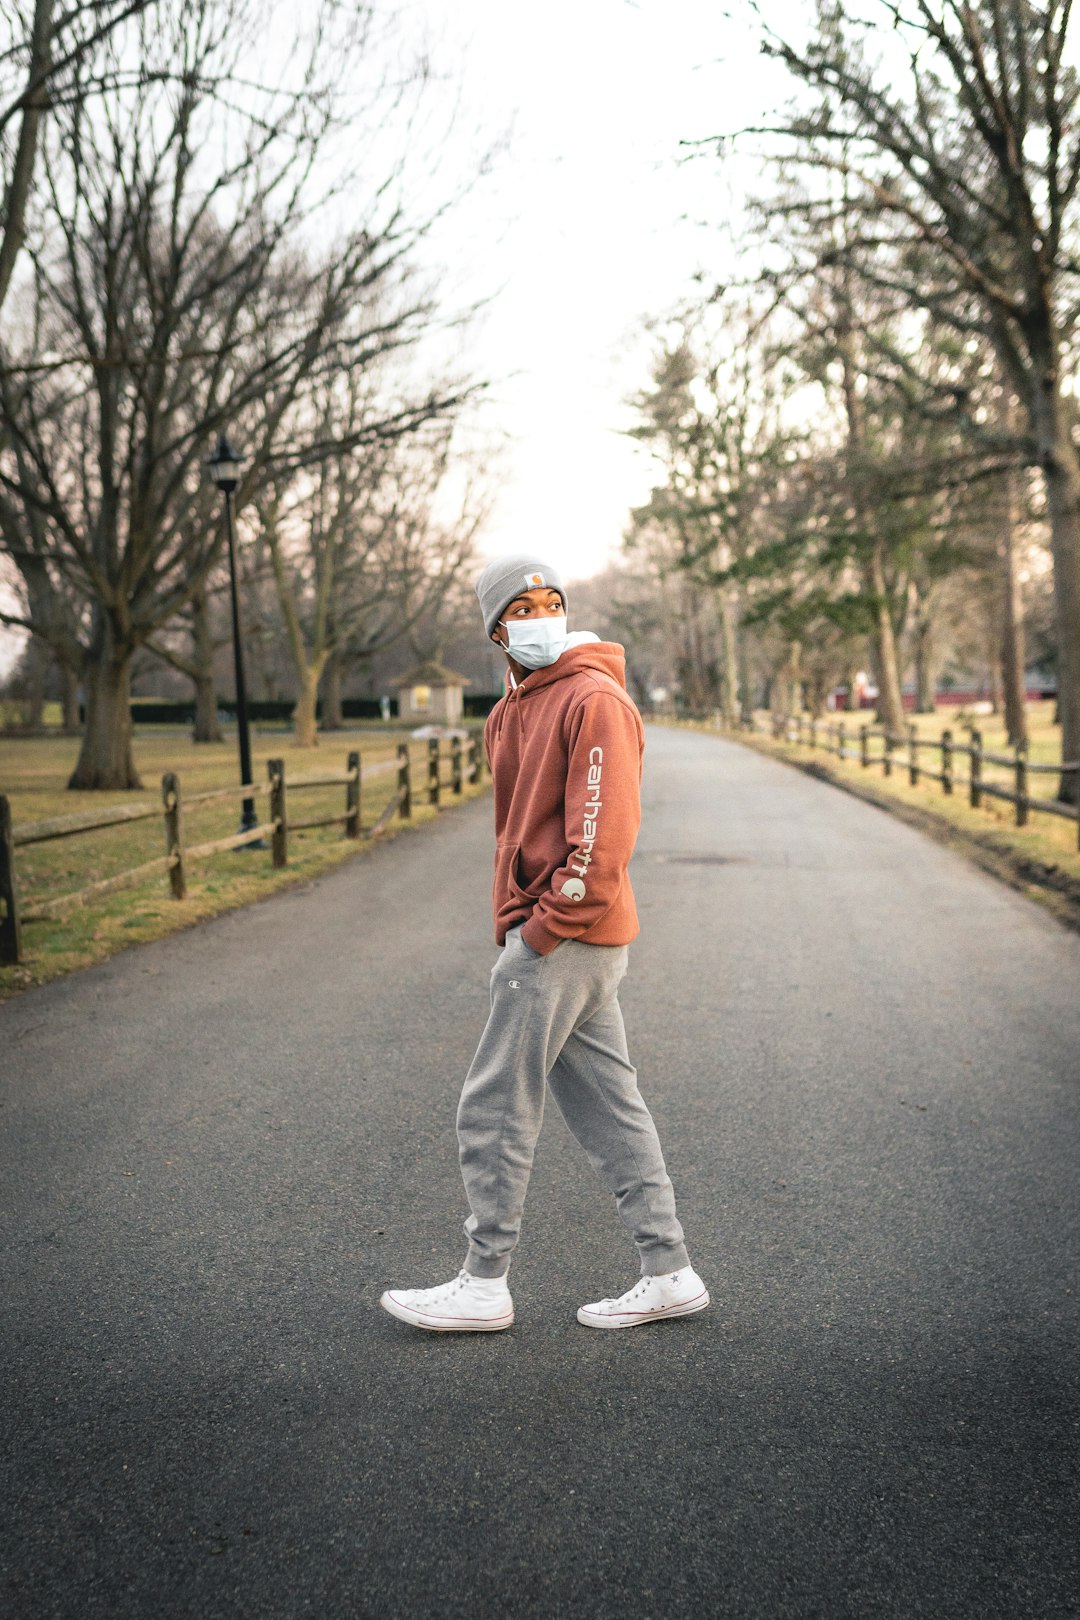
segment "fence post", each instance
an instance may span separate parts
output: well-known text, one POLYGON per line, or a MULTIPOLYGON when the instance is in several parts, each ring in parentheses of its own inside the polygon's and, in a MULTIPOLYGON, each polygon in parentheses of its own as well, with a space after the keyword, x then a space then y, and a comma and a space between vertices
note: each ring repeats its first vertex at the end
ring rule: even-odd
POLYGON ((910 785, 918 785, 919 780, 918 737, 916 724, 912 722, 909 726, 909 779, 910 785))
POLYGON ((970 769, 969 802, 971 807, 978 809, 981 805, 982 743, 981 731, 972 727, 970 734, 970 769))
POLYGON ((884 746, 883 753, 884 776, 889 777, 892 773, 892 759, 893 735, 886 726, 883 741, 884 746))
POLYGON ((1023 745, 1017 745, 1015 751, 1015 790, 1016 796, 1015 823, 1017 827, 1027 825, 1029 808, 1028 791, 1027 753, 1023 745))
POLYGON ((810 744, 811 749, 816 749, 817 745, 816 730, 817 732, 817 720, 815 715, 811 715, 810 722, 810 744))
POLYGON ((950 729, 945 729, 942 734, 941 743, 941 783, 944 794, 951 795, 953 791, 953 768, 952 733, 950 729))
POLYGON ((846 750, 846 725, 844 721, 839 721, 837 731, 837 757, 841 762, 845 758, 846 750))
POLYGON ((440 742, 438 737, 428 738, 428 804, 438 807, 440 803, 440 742))
POLYGON ((470 785, 476 786, 481 778, 481 766, 482 744, 475 731, 469 739, 469 767, 468 778, 470 785))
POLYGON ((860 728, 860 751, 861 765, 865 768, 869 767, 870 762, 869 751, 869 728, 868 724, 863 724, 860 728))
POLYGON ((164 808, 164 824, 166 855, 177 857, 176 862, 169 870, 170 891, 173 899, 184 900, 186 893, 186 882, 183 858, 182 804, 179 778, 171 771, 162 776, 162 789, 164 808))
POLYGON ((287 821, 285 768, 283 759, 270 759, 267 764, 268 776, 271 785, 269 799, 269 816, 274 825, 271 840, 272 864, 275 869, 286 867, 287 861, 287 821))
POLYGON ((349 774, 349 780, 346 785, 346 818, 344 830, 345 837, 355 839, 360 837, 361 827, 361 757, 358 751, 349 751, 347 758, 347 770, 349 774))
POLYGON ((452 790, 455 795, 460 795, 463 790, 462 757, 461 740, 456 734, 451 740, 451 764, 452 790))
POLYGON ((0 922, 0 964, 18 964, 21 959, 21 926, 15 867, 10 803, 6 796, 0 794, 0 900, 5 910, 0 922))
POLYGON ((403 819, 410 819, 412 814, 411 762, 408 743, 400 743, 397 750, 398 764, 398 790, 401 795, 400 813, 403 819))

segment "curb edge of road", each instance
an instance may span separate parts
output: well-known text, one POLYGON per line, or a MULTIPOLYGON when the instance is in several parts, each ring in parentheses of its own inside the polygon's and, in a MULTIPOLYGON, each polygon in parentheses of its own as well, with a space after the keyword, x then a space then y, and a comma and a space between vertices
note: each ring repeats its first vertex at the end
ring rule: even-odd
POLYGON ((1035 902, 1070 929, 1080 933, 1080 882, 1059 870, 1024 855, 997 840, 992 832, 976 834, 963 830, 928 808, 913 806, 878 791, 870 784, 857 783, 835 772, 819 760, 801 760, 750 737, 727 733, 706 732, 702 734, 718 735, 834 787, 889 814, 965 858, 1035 902))

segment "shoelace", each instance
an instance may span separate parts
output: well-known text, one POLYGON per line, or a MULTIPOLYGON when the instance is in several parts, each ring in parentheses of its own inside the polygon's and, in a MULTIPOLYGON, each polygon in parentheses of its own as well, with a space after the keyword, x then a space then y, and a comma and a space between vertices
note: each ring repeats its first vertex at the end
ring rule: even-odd
POLYGON ((639 1295, 648 1292, 649 1279, 642 1279, 635 1287, 628 1291, 624 1295, 617 1298, 606 1298, 600 1301, 601 1305, 613 1306, 623 1304, 628 1304, 639 1295))
POLYGON ((467 1283, 469 1274, 463 1269, 456 1277, 449 1282, 426 1290, 422 1289, 410 1290, 409 1293, 416 1297, 423 1296, 429 1303, 433 1304, 447 1298, 467 1283))

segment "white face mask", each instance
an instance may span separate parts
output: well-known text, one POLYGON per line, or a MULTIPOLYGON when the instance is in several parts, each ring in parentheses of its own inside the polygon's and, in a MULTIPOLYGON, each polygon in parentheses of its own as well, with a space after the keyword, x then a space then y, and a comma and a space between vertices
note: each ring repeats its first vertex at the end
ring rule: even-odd
POLYGON ((506 622, 509 654, 523 667, 534 670, 546 667, 556 662, 568 645, 567 621, 565 616, 506 622))

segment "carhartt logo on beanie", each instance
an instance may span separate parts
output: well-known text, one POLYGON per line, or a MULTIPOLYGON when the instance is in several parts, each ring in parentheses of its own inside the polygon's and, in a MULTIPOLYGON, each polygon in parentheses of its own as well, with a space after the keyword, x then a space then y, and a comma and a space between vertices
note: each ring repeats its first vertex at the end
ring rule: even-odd
POLYGON ((516 554, 495 559, 484 568, 475 585, 487 634, 491 636, 504 609, 517 596, 528 590, 547 587, 556 590, 562 598, 564 611, 567 605, 566 593, 560 574, 550 563, 540 560, 533 554, 516 554))

